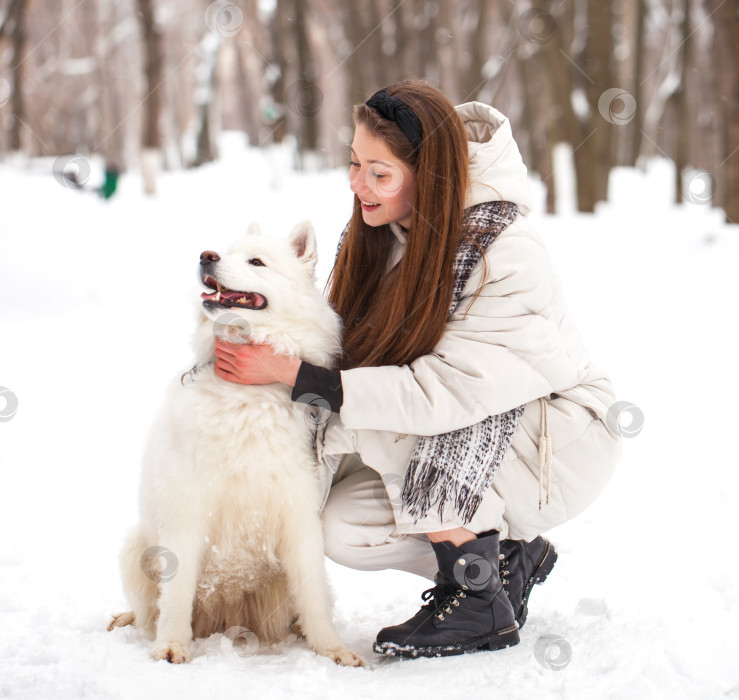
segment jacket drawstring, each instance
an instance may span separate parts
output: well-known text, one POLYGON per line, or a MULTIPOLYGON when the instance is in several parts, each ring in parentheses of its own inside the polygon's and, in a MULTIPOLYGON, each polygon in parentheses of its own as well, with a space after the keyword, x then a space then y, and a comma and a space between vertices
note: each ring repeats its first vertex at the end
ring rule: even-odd
POLYGON ((541 430, 539 440, 539 458, 538 462, 539 470, 539 510, 542 510, 543 496, 543 469, 546 464, 547 470, 547 481, 546 504, 549 505, 551 476, 552 454, 551 438, 549 432, 548 404, 545 398, 541 396, 540 400, 541 408, 541 430))

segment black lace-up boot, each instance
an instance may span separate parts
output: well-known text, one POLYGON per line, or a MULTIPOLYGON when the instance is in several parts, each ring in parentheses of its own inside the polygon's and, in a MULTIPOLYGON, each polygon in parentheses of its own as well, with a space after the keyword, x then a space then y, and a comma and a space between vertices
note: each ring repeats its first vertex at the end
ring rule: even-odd
POLYGON ((527 617, 527 602, 534 584, 541 583, 545 580, 553 568, 558 556, 554 546, 544 538, 539 536, 530 542, 522 540, 504 540, 500 542, 500 560, 499 567, 500 577, 514 611, 519 628, 523 627, 527 617))
POLYGON ((459 547, 449 542, 432 543, 439 567, 435 586, 423 593, 422 598, 427 602, 417 614, 403 624, 381 629, 373 648, 376 652, 388 655, 406 657, 455 655, 477 650, 493 650, 515 645, 519 642, 518 628, 513 611, 499 576, 499 543, 497 531, 491 531, 459 547))

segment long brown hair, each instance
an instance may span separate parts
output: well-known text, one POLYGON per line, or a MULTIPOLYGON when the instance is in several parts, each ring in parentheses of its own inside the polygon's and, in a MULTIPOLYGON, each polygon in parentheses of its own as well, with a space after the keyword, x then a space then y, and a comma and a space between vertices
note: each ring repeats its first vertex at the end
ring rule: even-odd
POLYGON ((455 257, 460 240, 462 219, 468 180, 468 149, 465 128, 453 106, 441 92, 425 81, 411 78, 383 88, 389 95, 399 98, 416 114, 422 125, 423 139, 420 148, 414 151, 408 139, 395 123, 364 104, 354 107, 354 124, 364 126, 373 137, 381 139, 395 156, 405 161, 415 174, 416 184, 409 231, 402 259, 388 275, 386 270, 395 237, 389 226, 371 227, 364 223, 358 196, 354 196, 354 207, 347 234, 329 279, 329 300, 344 323, 342 369, 364 366, 403 365, 432 350, 442 335, 453 294, 455 257))

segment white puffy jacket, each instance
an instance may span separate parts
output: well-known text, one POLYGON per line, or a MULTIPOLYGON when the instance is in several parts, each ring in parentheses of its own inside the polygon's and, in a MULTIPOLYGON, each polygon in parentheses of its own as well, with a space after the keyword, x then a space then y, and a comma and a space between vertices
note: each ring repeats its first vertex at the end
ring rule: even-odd
MULTIPOLYGON (((487 276, 479 298, 471 305, 483 272, 482 261, 473 269, 459 303, 434 351, 404 366, 367 367, 342 371, 343 403, 339 414, 333 414, 316 442, 327 496, 332 476, 343 454, 356 452, 365 464, 378 471, 385 481, 402 479, 418 435, 436 435, 472 425, 487 417, 526 403, 525 411, 486 500, 498 500, 501 536, 529 539, 581 512, 602 491, 620 456, 620 439, 605 422, 608 409, 617 401, 607 375, 591 364, 575 323, 569 313, 548 252, 541 238, 532 230, 526 217, 531 207, 526 171, 506 117, 490 106, 473 102, 457 107, 468 132, 471 180, 466 206, 497 200, 516 202, 521 213, 486 250, 487 276), (540 438, 546 433, 546 420, 551 441, 551 457, 539 453, 540 438)), ((397 239, 392 265, 401 258, 406 237, 398 226, 392 227, 397 239)))

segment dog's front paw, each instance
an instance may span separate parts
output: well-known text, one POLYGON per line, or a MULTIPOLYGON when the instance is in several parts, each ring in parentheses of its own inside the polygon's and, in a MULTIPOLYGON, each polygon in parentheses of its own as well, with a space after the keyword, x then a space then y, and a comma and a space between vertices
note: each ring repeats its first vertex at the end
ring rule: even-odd
POLYGON ((191 661, 191 654, 188 645, 175 642, 165 642, 155 645, 151 652, 151 657, 157 660, 166 660, 171 663, 185 663, 191 661))
POLYGON ((359 655, 352 651, 343 647, 337 647, 331 649, 321 650, 317 650, 319 654, 323 655, 331 659, 338 664, 345 666, 358 667, 364 667, 365 665, 364 659, 359 655))

